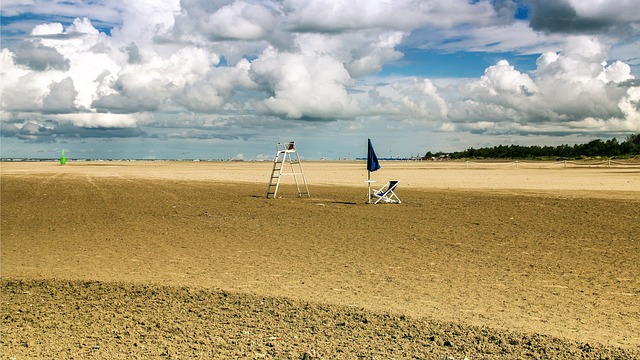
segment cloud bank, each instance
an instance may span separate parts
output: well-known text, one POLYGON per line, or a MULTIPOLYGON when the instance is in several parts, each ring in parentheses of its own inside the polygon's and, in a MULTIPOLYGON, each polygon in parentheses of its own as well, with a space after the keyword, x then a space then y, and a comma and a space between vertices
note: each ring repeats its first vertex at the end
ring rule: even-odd
MULTIPOLYGON (((72 2, 36 0, 27 4, 19 1, 3 1, 2 16, 10 20, 3 30, 12 40, 0 52, 1 135, 31 141, 55 141, 66 138, 170 136, 224 137, 223 132, 246 133, 284 122, 299 124, 324 124, 339 120, 360 124, 380 119, 394 126, 421 126, 436 132, 504 134, 619 134, 640 132, 640 90, 637 72, 640 28, 640 11, 634 1, 620 1, 615 8, 598 1, 548 0, 508 1, 328 1, 232 1, 220 0, 72 2), (406 51, 537 54, 534 70, 520 70, 506 59, 497 59, 477 78, 444 79, 384 74, 385 65, 403 63, 406 51), (36 12, 53 21, 34 24, 20 36, 22 15, 36 12)), ((413 62, 406 67, 429 66, 413 62)))

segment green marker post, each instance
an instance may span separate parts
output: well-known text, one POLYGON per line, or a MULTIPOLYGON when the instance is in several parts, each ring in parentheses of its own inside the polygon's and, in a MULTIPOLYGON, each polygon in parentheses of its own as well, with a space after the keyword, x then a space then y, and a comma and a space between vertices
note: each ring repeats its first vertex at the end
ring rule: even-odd
POLYGON ((62 153, 60 159, 60 164, 65 165, 67 160, 67 158, 66 158, 64 153, 64 149, 62 149, 62 153))

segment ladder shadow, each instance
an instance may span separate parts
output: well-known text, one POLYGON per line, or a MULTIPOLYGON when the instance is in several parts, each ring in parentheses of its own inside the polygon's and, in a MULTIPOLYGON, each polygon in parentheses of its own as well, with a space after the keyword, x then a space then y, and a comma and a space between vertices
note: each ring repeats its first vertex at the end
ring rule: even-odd
MULTIPOLYGON (((347 205, 357 205, 361 203, 351 201, 328 200, 324 200, 315 198, 311 198, 310 201, 311 199, 314 203, 321 204, 326 204, 347 205)), ((258 199, 273 199, 271 198, 267 198, 263 195, 252 194, 248 196, 251 198, 258 199)), ((287 197, 284 199, 308 199, 310 198, 304 198, 293 196, 289 196, 291 197, 287 197)))
POLYGON ((329 203, 335 204, 348 205, 357 205, 358 203, 350 201, 330 201, 329 203))

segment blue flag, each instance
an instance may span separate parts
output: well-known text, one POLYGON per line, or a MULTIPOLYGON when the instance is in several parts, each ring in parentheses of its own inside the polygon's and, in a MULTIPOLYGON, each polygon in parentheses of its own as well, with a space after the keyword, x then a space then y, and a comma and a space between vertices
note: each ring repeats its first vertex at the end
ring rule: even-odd
POLYGON ((370 139, 368 139, 368 145, 367 166, 367 170, 372 172, 377 170, 381 167, 380 165, 377 157, 374 150, 370 139))

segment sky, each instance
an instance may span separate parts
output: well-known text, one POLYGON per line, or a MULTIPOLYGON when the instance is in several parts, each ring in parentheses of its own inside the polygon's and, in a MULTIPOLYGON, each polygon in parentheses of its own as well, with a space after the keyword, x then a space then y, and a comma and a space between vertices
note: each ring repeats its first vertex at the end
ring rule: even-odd
POLYGON ((640 131, 640 6, 633 0, 245 0, 1 0, 0 109, 1 153, 2 158, 57 158, 63 148, 68 159, 211 159, 272 160, 279 142, 295 141, 302 159, 350 159, 366 157, 366 140, 370 137, 379 157, 405 157, 501 145, 571 145, 596 139, 625 138, 640 131))

